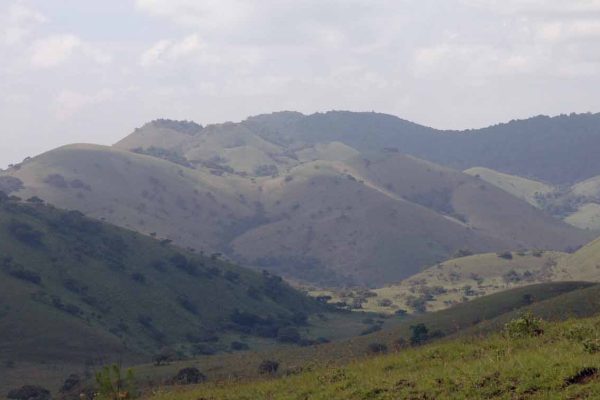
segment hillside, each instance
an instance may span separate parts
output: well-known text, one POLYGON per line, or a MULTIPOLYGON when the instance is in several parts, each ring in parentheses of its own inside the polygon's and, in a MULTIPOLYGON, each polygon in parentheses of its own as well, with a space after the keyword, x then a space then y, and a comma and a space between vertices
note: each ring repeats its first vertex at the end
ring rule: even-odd
MULTIPOLYGON (((112 360, 148 360, 164 348, 183 356, 229 351, 232 342, 239 341, 251 347, 274 343, 281 329, 288 327, 312 326, 310 314, 328 310, 291 288, 274 275, 257 273, 220 260, 216 255, 210 257, 179 250, 165 242, 86 218, 77 211, 65 212, 40 203, 35 198, 25 203, 1 195, 0 202, 0 358, 7 367, 3 374, 23 380, 30 374, 40 375, 61 373, 63 377, 73 370, 112 360)), ((302 336, 306 339, 315 339, 308 329, 302 336)), ((344 322, 347 328, 353 324, 350 320, 344 322)))
MULTIPOLYGON (((300 156, 287 157, 298 164, 266 176, 251 176, 228 165, 204 165, 140 151, 133 152, 96 145, 72 145, 53 150, 31 159, 10 170, 3 178, 10 192, 25 198, 37 196, 62 208, 79 210, 89 216, 144 233, 171 240, 178 245, 209 253, 220 252, 245 265, 265 268, 293 279, 325 285, 359 284, 376 285, 397 281, 418 272, 424 266, 446 259, 458 249, 466 247, 477 253, 510 249, 535 248, 562 250, 586 243, 595 236, 556 220, 506 192, 469 175, 392 151, 383 152, 366 160, 339 143, 330 143, 299 151, 300 156)), ((199 140, 198 134, 185 134, 184 140, 199 140)), ((210 134, 207 139, 230 140, 225 136, 210 134)), ((242 165, 233 159, 228 161, 232 165, 242 165)), ((133 138, 141 139, 142 129, 133 138)), ((213 131, 208 126, 198 132, 213 131)))
POLYGON ((553 324, 541 323, 545 335, 537 336, 530 334, 521 340, 498 334, 482 339, 460 339, 404 350, 387 355, 372 357, 344 367, 332 367, 320 366, 293 376, 235 384, 205 384, 192 389, 162 392, 150 398, 158 400, 207 398, 215 399, 238 399, 259 398, 267 394, 270 399, 294 399, 308 396, 312 399, 366 399, 419 398, 452 399, 462 398, 477 399, 509 399, 513 398, 534 399, 597 398, 600 394, 599 365, 597 355, 582 345, 583 340, 597 341, 599 317, 586 320, 553 324))
POLYGON ((395 313, 401 310, 412 313, 438 310, 479 297, 513 288, 544 282, 579 281, 600 282, 600 238, 571 254, 536 250, 524 252, 508 252, 470 255, 448 260, 428 268, 400 282, 377 289, 315 290, 310 293, 314 296, 329 296, 332 304, 344 304, 350 308, 357 308, 365 311, 385 313, 395 313))
POLYGON ((546 184, 534 180, 523 178, 518 176, 501 173, 488 168, 474 167, 463 171, 467 174, 478 177, 487 182, 492 184, 513 195, 524 200, 539 208, 539 197, 550 194, 557 189, 551 185, 546 184))
POLYGON ((600 170, 600 161, 594 154, 600 143, 600 114, 572 114, 553 117, 541 116, 499 124, 485 128, 462 131, 447 131, 428 128, 387 114, 333 111, 305 116, 297 113, 278 113, 252 117, 242 123, 270 140, 280 142, 313 144, 320 142, 339 141, 356 149, 366 155, 388 148, 396 148, 405 153, 460 170, 476 167, 487 167, 501 172, 530 178, 554 184, 572 184, 596 176, 600 170))
MULTIPOLYGON (((217 396, 218 392, 211 391, 217 381, 220 388, 230 387, 222 383, 225 376, 237 376, 236 386, 246 383, 248 378, 262 382, 266 376, 259 374, 258 367, 262 360, 277 360, 280 364, 278 378, 311 372, 322 368, 331 369, 346 369, 360 364, 373 355, 372 344, 385 345, 389 351, 399 351, 399 355, 410 353, 411 327, 420 324, 425 325, 434 343, 425 348, 438 346, 435 341, 441 339, 440 345, 459 338, 460 342, 475 343, 481 339, 482 334, 494 333, 503 328, 504 323, 519 316, 521 310, 529 310, 544 317, 548 321, 557 321, 575 317, 583 318, 596 315, 600 309, 598 301, 599 286, 582 283, 552 283, 518 288, 484 297, 441 311, 403 320, 380 331, 344 341, 301 349, 279 349, 262 353, 241 353, 230 356, 217 356, 175 363, 163 369, 141 366, 134 367, 139 376, 158 385, 164 379, 175 374, 181 368, 195 366, 208 376, 209 383, 193 388, 191 394, 198 396, 217 396)), ((172 395, 183 399, 187 391, 171 388, 163 392, 166 396, 172 395)), ((361 382, 361 377, 357 376, 354 382, 361 382)), ((254 396, 253 392, 247 392, 250 397, 254 396)))
MULTIPOLYGON (((362 310, 375 312, 390 313, 404 312, 415 313, 445 309, 453 305, 471 300, 475 298, 510 289, 542 282, 560 281, 554 270, 561 261, 568 257, 567 253, 531 251, 527 252, 486 253, 456 258, 437 264, 398 283, 371 290, 360 289, 335 291, 315 291, 310 293, 314 296, 332 296, 330 302, 335 303, 342 302, 353 308, 357 307, 362 310)), ((600 274, 593 279, 588 276, 569 278, 569 280, 600 280, 600 274)))
POLYGON ((477 177, 499 188, 527 201, 531 204, 564 221, 573 226, 583 229, 595 231, 600 231, 600 178, 596 176, 571 186, 563 186, 551 185, 513 175, 501 173, 487 168, 475 167, 463 172, 477 177))

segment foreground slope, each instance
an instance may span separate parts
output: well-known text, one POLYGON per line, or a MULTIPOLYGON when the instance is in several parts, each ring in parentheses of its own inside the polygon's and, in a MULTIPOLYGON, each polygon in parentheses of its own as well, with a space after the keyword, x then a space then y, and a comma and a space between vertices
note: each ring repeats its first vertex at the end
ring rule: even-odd
POLYGON ((208 383, 189 389, 169 389, 153 397, 159 399, 209 398, 214 399, 245 399, 266 397, 276 399, 315 398, 363 399, 430 398, 595 398, 600 393, 597 348, 600 321, 598 317, 559 323, 555 321, 573 317, 588 317, 597 314, 600 309, 597 295, 600 287, 585 285, 561 292, 560 284, 548 284, 516 289, 477 300, 460 306, 411 321, 402 326, 377 333, 346 343, 346 348, 338 348, 337 359, 330 351, 342 343, 324 346, 317 357, 319 364, 305 364, 286 359, 283 353, 279 355, 282 366, 277 379, 264 380, 264 376, 252 382, 208 383), (518 317, 521 310, 531 311, 536 315, 542 315, 547 322, 542 322, 543 335, 535 335, 534 330, 526 330, 522 339, 496 333, 504 328, 505 323, 518 317), (408 324, 425 323, 430 333, 439 328, 446 334, 457 332, 452 337, 420 347, 411 348, 408 344, 409 333, 408 324), (373 350, 386 351, 382 345, 395 354, 370 358, 364 358, 374 354, 373 350), (541 299, 528 306, 522 300, 527 293, 541 299), (284 371, 290 365, 296 365, 292 377, 284 371), (581 310, 579 306, 584 301, 592 306, 581 310), (468 315, 481 318, 472 321, 469 328, 468 315))

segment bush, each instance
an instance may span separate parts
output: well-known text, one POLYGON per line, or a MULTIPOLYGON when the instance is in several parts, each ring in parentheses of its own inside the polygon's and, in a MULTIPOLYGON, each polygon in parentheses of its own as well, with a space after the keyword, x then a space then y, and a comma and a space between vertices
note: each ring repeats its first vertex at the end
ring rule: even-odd
POLYGON ((422 344, 427 341, 430 337, 429 336, 429 331, 425 324, 419 323, 420 324, 410 326, 411 334, 410 342, 412 346, 422 344))
POLYGON ((37 285, 41 285, 41 281, 42 281, 41 277, 38 273, 20 268, 11 270, 10 270, 9 274, 15 278, 31 283, 37 285))
POLYGON ((43 233, 34 229, 33 227, 26 223, 15 221, 11 221, 8 227, 9 231, 15 238, 24 243, 33 247, 38 247, 42 245, 41 239, 43 238, 43 233))
POLYGON ((388 349, 387 345, 382 343, 377 342, 373 342, 368 345, 368 349, 369 353, 374 354, 382 354, 387 353, 388 349))
POLYGON ((46 389, 40 386, 29 385, 25 385, 18 389, 11 390, 7 395, 7 398, 13 400, 51 400, 51 396, 50 392, 46 389))
POLYGON ((259 373, 262 374, 274 374, 278 371, 279 367, 279 363, 278 361, 270 360, 263 360, 260 364, 258 368, 259 373))
POLYGON ((134 398, 136 394, 136 391, 133 370, 128 369, 124 377, 121 369, 117 364, 105 367, 95 375, 98 392, 96 398, 103 400, 118 400, 134 398))
POLYGON ((301 340, 301 336, 297 329, 293 327, 283 327, 278 330, 277 336, 277 340, 284 343, 297 343, 301 340))
POLYGON ((231 350, 238 351, 242 351, 247 350, 249 349, 249 345, 245 343, 236 341, 235 341, 230 344, 230 346, 231 350))
POLYGON ((504 251, 506 252, 501 252, 497 253, 497 256, 500 258, 504 259, 509 260, 513 259, 513 256, 511 252, 509 251, 504 251))
POLYGON ((542 324, 542 320, 534 316, 531 312, 527 312, 516 318, 505 324, 504 331, 505 335, 510 338, 514 339, 539 336, 543 334, 542 324))
POLYGON ((185 385, 202 383, 207 379, 205 375, 201 373, 198 369, 193 367, 188 367, 190 368, 185 368, 180 370, 175 377, 171 380, 172 384, 177 385, 185 385))

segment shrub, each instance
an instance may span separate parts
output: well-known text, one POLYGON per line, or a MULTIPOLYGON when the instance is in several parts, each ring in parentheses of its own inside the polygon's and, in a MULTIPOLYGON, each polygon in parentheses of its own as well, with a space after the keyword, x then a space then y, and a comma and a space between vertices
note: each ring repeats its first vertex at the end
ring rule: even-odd
POLYGON ((205 375, 200 372, 197 368, 192 367, 188 367, 180 370, 175 377, 171 380, 172 384, 177 385, 185 385, 202 383, 207 379, 205 375))
POLYGON ((7 395, 7 398, 13 400, 51 400, 51 396, 50 392, 46 389, 40 386, 29 385, 25 385, 18 389, 11 390, 7 395))
POLYGON ((42 281, 41 277, 38 273, 20 268, 16 269, 10 270, 9 274, 15 278, 31 283, 37 285, 41 285, 41 281, 42 281))
POLYGON ((512 339, 539 336, 543 334, 542 324, 542 320, 534 316, 531 312, 527 312, 516 318, 505 324, 504 331, 506 336, 512 339))
POLYGON ((104 367, 101 371, 96 374, 96 382, 98 391, 97 398, 103 400, 120 400, 134 398, 136 394, 135 384, 133 370, 128 369, 124 377, 121 369, 117 364, 104 367))
POLYGON ((583 341, 584 352, 585 351, 591 354, 595 354, 600 352, 600 338, 595 338, 593 339, 587 339, 583 341))
POLYGON ((249 349, 249 345, 245 343, 236 341, 235 341, 230 344, 230 346, 231 350, 238 351, 242 351, 247 350, 249 349))
POLYGON ((411 334, 410 341, 411 345, 418 345, 422 344, 427 341, 430 337, 429 336, 429 331, 425 324, 419 323, 420 324, 410 326, 411 334))
POLYGON ((498 257, 503 259, 510 260, 513 258, 512 253, 509 251, 504 251, 506 252, 501 252, 497 253, 497 255, 498 257))
POLYGON ((263 360, 260 364, 258 368, 259 373, 262 374, 274 374, 278 371, 279 367, 279 363, 278 361, 270 360, 263 360))
POLYGON ((460 258, 470 256, 474 254, 471 250, 467 248, 462 248, 464 249, 460 249, 456 250, 452 256, 452 258, 460 258))
POLYGON ((301 336, 297 329, 293 327, 283 327, 278 330, 277 336, 277 340, 284 343, 297 343, 301 340, 301 336))
POLYGON ((41 240, 43 236, 43 233, 34 229, 32 226, 26 223, 15 221, 11 221, 8 227, 9 231, 15 238, 24 243, 33 247, 38 247, 42 245, 41 240))
POLYGON ((387 353, 388 349, 387 345, 382 343, 377 342, 373 342, 368 345, 368 349, 369 353, 374 354, 382 354, 387 353))

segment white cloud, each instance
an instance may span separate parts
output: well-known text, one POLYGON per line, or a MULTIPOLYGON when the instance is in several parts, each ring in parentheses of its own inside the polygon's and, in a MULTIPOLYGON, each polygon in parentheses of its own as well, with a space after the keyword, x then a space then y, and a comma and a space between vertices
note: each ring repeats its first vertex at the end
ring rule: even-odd
POLYGON ((199 1, 193 0, 136 0, 136 6, 141 10, 155 16, 168 18, 176 23, 202 29, 211 29, 218 28, 223 29, 236 24, 246 17, 252 11, 252 5, 250 1, 234 0, 203 0, 199 1))
POLYGON ((99 64, 106 64, 111 62, 112 58, 109 54, 84 41, 77 36, 70 34, 56 34, 34 41, 31 46, 31 65, 37 68, 46 68, 55 67, 64 63, 77 52, 86 57, 99 64))
POLYGON ((55 117, 59 120, 65 120, 72 117, 86 107, 108 101, 113 98, 113 92, 110 90, 105 88, 93 94, 84 94, 76 91, 66 90, 61 91, 56 98, 54 103, 55 113, 55 117))
POLYGON ((30 35, 35 26, 44 23, 47 19, 44 15, 20 2, 17 2, 10 5, 7 9, 4 15, 0 19, 0 43, 3 43, 7 45, 15 45, 21 42, 30 35))
POLYGON ((140 61, 140 65, 144 67, 148 67, 159 64, 171 62, 176 62, 183 58, 196 54, 202 50, 205 46, 200 40, 198 35, 194 34, 184 38, 181 40, 176 42, 169 40, 160 40, 144 52, 141 56, 140 61))
POLYGON ((31 64, 35 67, 44 68, 53 67, 61 64, 67 60, 73 53, 75 49, 82 45, 82 41, 77 36, 71 35, 54 35, 43 39, 36 40, 32 45, 31 64))

